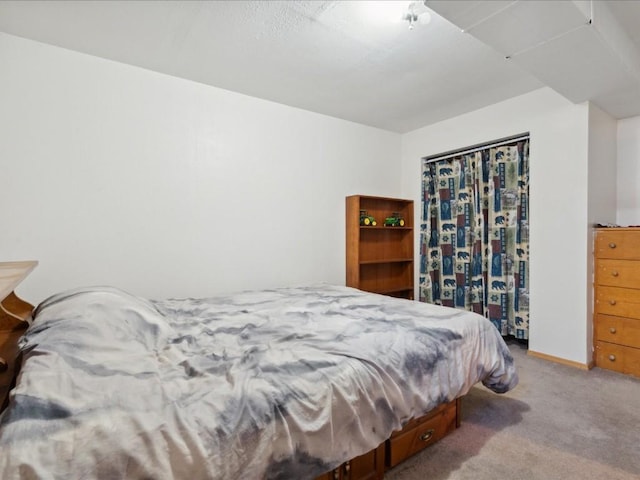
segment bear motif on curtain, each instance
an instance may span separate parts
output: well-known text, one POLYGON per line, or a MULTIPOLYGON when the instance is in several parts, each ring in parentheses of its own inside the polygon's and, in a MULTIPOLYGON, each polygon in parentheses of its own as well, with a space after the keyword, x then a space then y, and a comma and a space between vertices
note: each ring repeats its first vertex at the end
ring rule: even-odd
POLYGON ((486 316, 504 336, 511 335, 519 339, 528 339, 529 321, 529 138, 434 161, 423 159, 423 204, 421 228, 421 255, 419 296, 421 301, 473 311, 486 316))

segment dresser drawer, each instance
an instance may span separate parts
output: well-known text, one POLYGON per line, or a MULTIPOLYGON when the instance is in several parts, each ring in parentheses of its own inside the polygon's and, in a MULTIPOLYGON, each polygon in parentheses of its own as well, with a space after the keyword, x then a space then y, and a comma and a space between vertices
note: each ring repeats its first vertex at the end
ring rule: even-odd
POLYGON ((596 280, 598 285, 604 285, 640 289, 640 261, 609 259, 598 259, 596 262, 596 280))
POLYGON ((640 320, 599 314, 596 314, 595 335, 596 340, 608 342, 638 348, 640 348, 640 320))
POLYGON ((456 400, 438 408, 433 412, 417 419, 412 420, 400 431, 393 434, 387 443, 388 448, 387 453, 387 467, 391 468, 411 456, 434 443, 456 428, 457 413, 456 400))
POLYGON ((640 376, 640 349, 608 343, 609 342, 598 341, 596 344, 596 366, 630 375, 640 376))
POLYGON ((613 229, 609 230, 600 230, 596 232, 595 249, 595 254, 596 258, 604 258, 636 260, 640 260, 640 231, 634 230, 624 230, 613 229))
POLYGON ((598 286, 596 293, 595 306, 596 313, 621 317, 626 317, 640 319, 640 290, 606 286, 598 286))

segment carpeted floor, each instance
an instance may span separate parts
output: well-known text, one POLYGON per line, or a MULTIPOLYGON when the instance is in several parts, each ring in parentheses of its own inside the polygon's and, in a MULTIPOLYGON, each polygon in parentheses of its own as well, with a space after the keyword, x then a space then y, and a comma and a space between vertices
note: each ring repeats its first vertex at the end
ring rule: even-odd
POLYGON ((640 379, 597 368, 586 371, 526 355, 526 347, 516 342, 509 342, 518 367, 520 383, 513 391, 502 396, 477 385, 463 400, 462 426, 449 436, 386 473, 385 480, 441 480, 445 479, 502 480, 554 480, 592 479, 605 480, 640 479, 640 379))

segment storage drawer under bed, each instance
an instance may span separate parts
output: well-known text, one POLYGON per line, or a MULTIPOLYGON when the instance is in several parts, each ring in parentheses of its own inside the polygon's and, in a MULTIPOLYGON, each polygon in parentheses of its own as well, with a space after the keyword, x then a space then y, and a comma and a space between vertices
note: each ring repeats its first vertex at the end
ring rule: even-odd
POLYGON ((392 434, 386 445, 386 469, 391 468, 439 440, 455 429, 459 424, 459 399, 438 407, 424 416, 411 420, 399 431, 392 434))

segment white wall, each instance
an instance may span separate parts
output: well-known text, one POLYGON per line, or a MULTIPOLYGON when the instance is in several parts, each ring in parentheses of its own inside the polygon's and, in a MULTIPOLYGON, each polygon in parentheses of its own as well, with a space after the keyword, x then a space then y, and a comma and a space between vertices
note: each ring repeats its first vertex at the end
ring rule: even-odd
POLYGON ((640 225, 640 116, 630 118, 618 121, 617 135, 618 139, 617 162, 618 167, 617 174, 617 208, 618 212, 617 221, 620 225, 640 225))
MULTIPOLYGON (((587 282, 585 286, 587 294, 587 318, 593 318, 594 301, 593 297, 594 263, 593 255, 594 225, 608 223, 612 224, 616 223, 616 178, 617 166, 616 162, 617 140, 617 120, 593 104, 589 104, 589 132, 588 155, 588 223, 586 231, 587 245, 587 257, 585 261, 587 265, 587 282)), ((587 355, 591 355, 593 340, 593 329, 588 327, 586 341, 587 355)))
MULTIPOLYGON (((0 33, 0 179, 0 213, 6 226, 0 240, 0 260, 38 259, 41 263, 17 292, 35 304, 51 293, 79 285, 112 284, 147 297, 198 296, 219 292, 318 281, 344 283, 344 196, 359 193, 420 199, 420 157, 527 131, 531 133, 531 350, 582 363, 590 361, 591 302, 587 287, 591 281, 589 224, 595 221, 611 221, 611 186, 600 187, 600 179, 614 170, 597 162, 610 151, 613 120, 592 105, 574 105, 547 88, 405 134, 403 136, 7 35, 0 33), (397 176, 400 151, 402 159, 401 177, 397 176)), ((640 117, 618 122, 618 223, 640 223, 640 201, 635 194, 640 183, 640 117)))
POLYGON ((403 196, 420 201, 421 157, 525 132, 530 132, 530 247, 531 259, 530 282, 530 350, 586 365, 591 360, 590 349, 587 340, 592 323, 587 310, 587 273, 588 242, 586 233, 588 226, 588 104, 574 105, 547 87, 527 94, 405 134, 402 138, 403 178, 403 196))
POLYGON ((112 284, 146 297, 199 296, 226 291, 320 281, 344 283, 345 241, 344 196, 356 193, 395 196, 400 194, 399 162, 400 142, 399 135, 19 38, 0 33, 0 164, 1 168, 0 213, 4 227, 0 242, 1 261, 36 259, 41 263, 17 291, 23 298, 36 303, 51 294, 77 285, 112 284))

